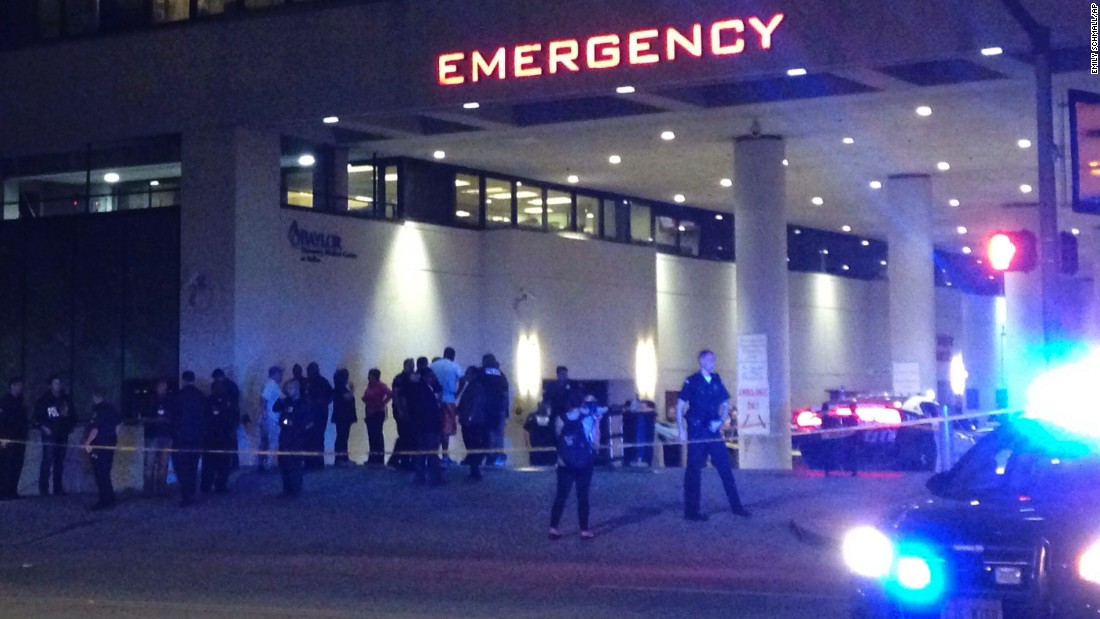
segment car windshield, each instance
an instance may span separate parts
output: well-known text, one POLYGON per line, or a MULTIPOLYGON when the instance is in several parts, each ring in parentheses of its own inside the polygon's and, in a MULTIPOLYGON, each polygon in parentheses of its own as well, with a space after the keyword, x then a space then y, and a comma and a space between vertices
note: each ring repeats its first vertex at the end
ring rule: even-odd
POLYGON ((1046 425, 1024 421, 1018 421, 1002 427, 980 440, 946 475, 937 493, 947 497, 965 499, 985 496, 1024 497, 1037 500, 1100 494, 1100 452, 1095 445, 1052 432, 1046 425))

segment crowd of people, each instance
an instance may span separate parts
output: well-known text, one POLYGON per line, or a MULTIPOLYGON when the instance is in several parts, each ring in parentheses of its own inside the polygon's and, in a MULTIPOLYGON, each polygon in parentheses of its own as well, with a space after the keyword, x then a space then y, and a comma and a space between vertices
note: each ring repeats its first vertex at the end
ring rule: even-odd
MULTIPOLYGON (((370 369, 361 397, 369 452, 365 464, 411 471, 416 484, 444 485, 443 468, 454 464, 448 456, 449 440, 461 430, 470 480, 481 481, 484 464, 503 464, 503 429, 509 413, 509 383, 494 355, 484 354, 481 365, 462 368, 455 361, 455 349, 448 347, 438 359, 405 359, 401 372, 387 386, 378 368, 370 369), (398 434, 387 463, 383 432, 388 406, 392 408, 398 434)), ((228 493, 230 474, 237 463, 238 426, 252 422, 251 415, 241 412, 240 388, 220 369, 215 369, 208 394, 197 387, 194 371, 183 371, 177 391, 166 377, 157 381, 152 394, 138 412, 144 435, 143 461, 144 491, 150 497, 169 496, 169 462, 178 482, 181 506, 194 505, 198 493, 228 493)), ((315 362, 304 369, 295 364, 287 381, 282 367, 271 367, 261 393, 263 405, 257 420, 260 441, 256 468, 263 473, 277 466, 282 478, 282 498, 297 498, 303 490, 303 471, 325 468, 325 433, 329 422, 335 426, 335 467, 352 466, 348 446, 351 429, 359 420, 356 390, 347 369, 337 369, 330 383, 315 362)), ((75 407, 59 377, 53 377, 29 414, 24 403, 23 379, 11 378, 7 394, 0 398, 0 500, 16 499, 31 426, 41 434, 40 495, 64 495, 64 471, 70 436, 76 425, 75 407)), ((600 407, 568 378, 568 369, 560 365, 544 396, 557 438, 557 492, 551 511, 550 539, 557 539, 565 502, 575 486, 582 537, 589 540, 589 493, 600 436, 600 407)), ((699 474, 709 458, 720 473, 733 514, 748 517, 736 491, 725 446, 714 438, 730 413, 729 394, 714 370, 714 354, 706 350, 699 354, 700 372, 686 379, 676 412, 682 439, 690 441, 685 483, 685 519, 700 520, 699 474)), ((91 460, 99 496, 93 509, 108 509, 116 503, 110 471, 118 443, 119 409, 107 402, 103 389, 92 390, 91 422, 80 444, 91 460)))

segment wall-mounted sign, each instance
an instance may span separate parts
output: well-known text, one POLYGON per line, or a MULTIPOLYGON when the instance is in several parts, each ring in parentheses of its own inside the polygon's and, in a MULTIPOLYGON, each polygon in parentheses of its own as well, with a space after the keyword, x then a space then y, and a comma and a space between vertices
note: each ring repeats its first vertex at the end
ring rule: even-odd
POLYGON ((301 254, 300 260, 304 262, 321 262, 323 257, 345 258, 352 259, 358 258, 356 254, 346 251, 343 247, 342 239, 340 235, 314 231, 300 227, 296 220, 292 220, 288 230, 287 238, 292 248, 299 250, 301 254))
POLYGON ((642 66, 708 57, 723 57, 736 56, 752 50, 770 50, 773 45, 773 36, 785 17, 782 12, 767 17, 728 18, 707 24, 696 23, 687 28, 655 27, 641 29, 625 34, 600 34, 584 38, 567 38, 499 47, 490 51, 474 50, 442 53, 437 58, 438 83, 444 87, 491 80, 506 80, 610 69, 626 66, 642 66))
POLYGON ((737 422, 740 436, 769 436, 772 432, 770 425, 770 388, 768 370, 767 336, 763 334, 747 334, 738 336, 737 361, 737 422))

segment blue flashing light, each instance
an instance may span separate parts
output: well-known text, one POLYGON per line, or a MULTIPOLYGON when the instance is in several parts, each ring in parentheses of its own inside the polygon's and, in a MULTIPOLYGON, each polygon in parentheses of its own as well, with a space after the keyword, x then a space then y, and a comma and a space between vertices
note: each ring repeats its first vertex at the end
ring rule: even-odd
POLYGON ((900 542, 898 546, 898 554, 891 575, 886 584, 889 594, 906 606, 917 607, 929 607, 937 605, 942 602, 947 588, 947 565, 943 558, 927 545, 916 542, 900 542))
POLYGON ((1095 382, 1100 375, 1100 351, 1093 351, 1078 360, 1053 369, 1035 379, 1028 390, 1025 418, 1048 423, 1079 437, 1100 441, 1100 426, 1096 422, 1099 407, 1095 393, 1095 382))

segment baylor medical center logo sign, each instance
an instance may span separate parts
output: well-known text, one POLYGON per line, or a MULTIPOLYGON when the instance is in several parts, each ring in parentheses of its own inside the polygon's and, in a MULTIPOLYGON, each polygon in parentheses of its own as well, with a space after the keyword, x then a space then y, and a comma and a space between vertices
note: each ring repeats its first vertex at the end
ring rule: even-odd
POLYGON ((356 259, 357 255, 344 249, 342 239, 340 235, 310 230, 300 226, 297 220, 292 220, 287 233, 287 238, 291 247, 299 251, 301 255, 300 260, 303 262, 320 263, 324 257, 356 259))

